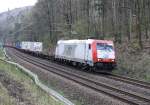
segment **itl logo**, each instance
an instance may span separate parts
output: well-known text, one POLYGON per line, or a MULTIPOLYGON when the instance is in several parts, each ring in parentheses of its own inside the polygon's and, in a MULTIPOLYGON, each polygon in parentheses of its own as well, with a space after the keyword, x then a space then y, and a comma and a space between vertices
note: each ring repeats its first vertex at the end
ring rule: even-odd
POLYGON ((75 50, 77 46, 78 45, 65 45, 64 48, 63 56, 64 55, 73 57, 75 54, 75 50))

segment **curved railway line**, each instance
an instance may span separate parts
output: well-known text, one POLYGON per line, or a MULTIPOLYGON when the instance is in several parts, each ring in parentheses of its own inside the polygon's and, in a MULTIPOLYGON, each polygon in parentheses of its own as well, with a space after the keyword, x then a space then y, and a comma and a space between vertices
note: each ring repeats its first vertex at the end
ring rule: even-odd
MULTIPOLYGON (((28 62, 41 68, 48 71, 61 76, 68 79, 73 81, 81 85, 89 88, 98 92, 103 93, 114 98, 129 104, 134 105, 150 105, 150 99, 144 96, 138 95, 140 94, 133 93, 127 92, 129 91, 122 90, 118 88, 105 83, 99 82, 101 81, 97 81, 94 79, 88 78, 82 75, 79 75, 69 71, 64 68, 57 67, 52 65, 47 65, 49 64, 44 63, 33 58, 18 52, 19 51, 16 51, 15 56, 16 56, 27 62, 28 62)), ((125 77, 123 77, 115 75, 110 75, 112 76, 107 76, 108 78, 113 79, 127 83, 138 86, 148 89, 150 89, 150 87, 149 83, 148 83, 125 77)))

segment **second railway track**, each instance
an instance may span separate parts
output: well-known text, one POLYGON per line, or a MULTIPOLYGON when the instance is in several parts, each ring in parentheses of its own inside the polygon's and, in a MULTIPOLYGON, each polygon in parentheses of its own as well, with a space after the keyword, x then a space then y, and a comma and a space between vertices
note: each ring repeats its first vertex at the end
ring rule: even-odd
POLYGON ((111 74, 108 76, 106 77, 112 79, 119 81, 120 81, 134 85, 139 86, 143 88, 150 89, 150 83, 138 80, 127 77, 117 75, 113 74, 111 74))
MULTIPOLYGON (((102 83, 98 81, 96 81, 92 79, 79 75, 75 74, 65 70, 64 68, 60 68, 52 65, 48 65, 42 62, 36 60, 30 57, 24 55, 18 52, 16 52, 16 56, 17 56, 22 59, 41 68, 49 71, 56 74, 66 78, 82 85, 92 89, 98 92, 103 93, 115 98, 132 105, 149 105, 150 103, 150 99, 149 99, 146 97, 138 95, 133 93, 129 93, 128 91, 125 91, 109 85, 104 83, 102 83)), ((141 86, 143 86, 142 84, 141 86)))

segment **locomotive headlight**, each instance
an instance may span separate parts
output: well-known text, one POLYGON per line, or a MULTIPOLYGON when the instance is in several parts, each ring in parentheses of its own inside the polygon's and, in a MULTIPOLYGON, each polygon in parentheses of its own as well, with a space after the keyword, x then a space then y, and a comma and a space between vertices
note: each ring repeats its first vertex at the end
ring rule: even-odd
POLYGON ((113 62, 116 60, 112 59, 113 62))

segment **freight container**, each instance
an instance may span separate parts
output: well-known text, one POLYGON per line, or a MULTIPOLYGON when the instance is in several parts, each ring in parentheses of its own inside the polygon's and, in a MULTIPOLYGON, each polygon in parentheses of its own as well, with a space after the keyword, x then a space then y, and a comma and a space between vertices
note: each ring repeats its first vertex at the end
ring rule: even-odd
POLYGON ((20 49, 21 47, 21 42, 17 41, 18 42, 14 43, 16 48, 20 49))
POLYGON ((20 43, 21 49, 32 51, 37 52, 42 52, 43 48, 43 43, 41 42, 32 42, 24 41, 20 43))

